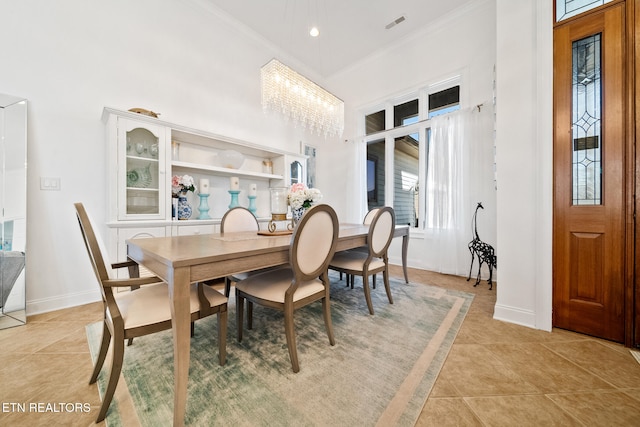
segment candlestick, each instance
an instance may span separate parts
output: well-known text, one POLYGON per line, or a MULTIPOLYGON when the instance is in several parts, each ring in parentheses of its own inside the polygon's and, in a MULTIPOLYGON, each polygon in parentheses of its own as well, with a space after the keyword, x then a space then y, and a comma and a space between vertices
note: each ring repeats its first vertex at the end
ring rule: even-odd
POLYGON ((204 179, 204 178, 199 180, 199 193, 203 195, 209 195, 210 193, 209 188, 210 190, 210 184, 208 179, 204 179))
POLYGON ((230 177, 230 189, 233 190, 239 190, 239 178, 237 177, 230 177))
POLYGON ((255 195, 250 195, 248 196, 249 202, 248 210, 254 214, 255 217, 257 213, 256 200, 257 196, 255 195))
POLYGON ((230 190, 228 191, 231 196, 231 201, 229 206, 227 207, 230 209, 239 206, 238 195, 241 192, 238 190, 230 190))
POLYGON ((200 204, 198 208, 200 212, 198 219, 209 219, 211 218, 208 213, 209 210, 208 201, 209 194, 206 194, 201 192, 199 195, 200 199, 200 204))
POLYGON ((249 196, 257 196, 257 184, 253 183, 251 184, 250 185, 249 192, 249 196))

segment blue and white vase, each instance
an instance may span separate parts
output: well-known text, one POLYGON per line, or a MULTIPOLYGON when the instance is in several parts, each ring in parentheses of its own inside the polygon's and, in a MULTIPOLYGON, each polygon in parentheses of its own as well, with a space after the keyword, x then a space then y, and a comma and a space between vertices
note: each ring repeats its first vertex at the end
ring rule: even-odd
POLYGON ((193 212, 193 210, 191 206, 188 202, 186 195, 186 193, 180 193, 178 197, 177 210, 177 216, 178 220, 186 220, 190 218, 193 212))
POLYGON ((292 207, 292 215, 294 224, 297 224, 300 220, 306 211, 306 208, 302 207, 301 208, 293 209, 292 207))

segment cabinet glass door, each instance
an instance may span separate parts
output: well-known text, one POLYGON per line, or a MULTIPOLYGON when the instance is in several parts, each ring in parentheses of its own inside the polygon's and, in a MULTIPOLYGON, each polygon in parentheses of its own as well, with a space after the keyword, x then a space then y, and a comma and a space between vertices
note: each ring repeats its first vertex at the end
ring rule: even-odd
POLYGON ((120 146, 125 154, 119 158, 124 160, 121 164, 125 165, 124 169, 120 168, 119 175, 120 188, 125 190, 120 198, 121 204, 120 215, 121 219, 159 218, 164 216, 164 156, 164 149, 163 128, 150 126, 140 123, 125 120, 122 127, 119 123, 120 141, 125 141, 120 146))

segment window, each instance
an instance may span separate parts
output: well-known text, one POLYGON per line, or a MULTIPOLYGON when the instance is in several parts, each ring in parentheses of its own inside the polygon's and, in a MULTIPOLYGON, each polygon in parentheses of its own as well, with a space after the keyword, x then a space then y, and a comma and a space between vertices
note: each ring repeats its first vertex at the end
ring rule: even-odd
POLYGON ((386 130, 385 129, 385 110, 381 110, 374 113, 370 114, 365 117, 366 129, 366 135, 386 130))
POLYGON ((378 160, 377 156, 372 155, 368 155, 367 164, 367 197, 368 203, 373 204, 377 203, 378 199, 378 160))
POLYGON ((459 109, 459 86, 455 86, 438 92, 429 94, 428 99, 429 111, 428 116, 429 118, 454 111, 459 109))
POLYGON ((409 225, 416 228, 423 228, 429 226, 426 217, 426 202, 429 189, 425 186, 427 173, 429 118, 460 109, 460 78, 456 77, 445 82, 424 88, 413 95, 408 95, 397 101, 390 100, 385 103, 385 108, 378 107, 364 114, 367 139, 367 200, 369 209, 382 206, 393 206, 396 213, 396 223, 409 225), (393 128, 387 129, 386 120, 393 124, 393 128))
POLYGON ((556 23, 566 19, 583 13, 612 1, 613 0, 556 0, 556 23))
POLYGON ((402 104, 394 106, 394 127, 404 126, 410 124, 418 122, 418 100, 414 98, 414 100, 406 102, 402 104))
POLYGON ((380 140, 375 140, 368 144, 367 149, 367 192, 368 208, 372 209, 376 207, 381 207, 385 205, 385 155, 385 139, 380 140))
POLYGON ((418 227, 418 220, 419 216, 418 207, 419 167, 419 154, 420 146, 418 133, 397 137, 394 141, 394 197, 393 206, 395 211, 397 224, 407 224, 413 227, 418 227))

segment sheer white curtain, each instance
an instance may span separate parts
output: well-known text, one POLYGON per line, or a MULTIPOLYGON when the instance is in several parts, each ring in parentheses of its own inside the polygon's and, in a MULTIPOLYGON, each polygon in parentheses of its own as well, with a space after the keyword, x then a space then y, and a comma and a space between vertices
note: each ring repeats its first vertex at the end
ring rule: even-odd
POLYGON ((368 209, 367 194, 366 190, 367 186, 367 142, 363 139, 355 141, 355 167, 351 169, 350 174, 347 178, 352 185, 348 187, 352 194, 348 194, 349 206, 349 216, 348 221, 357 223, 361 222, 368 209))
POLYGON ((435 247, 431 252, 435 258, 431 263, 436 271, 449 274, 468 275, 471 259, 468 249, 468 244, 473 238, 471 227, 471 221, 477 202, 495 204, 495 195, 492 201, 483 200, 494 186, 491 170, 493 165, 492 155, 493 147, 492 139, 493 131, 491 107, 476 107, 436 117, 431 120, 429 150, 427 163, 426 228, 435 247))

